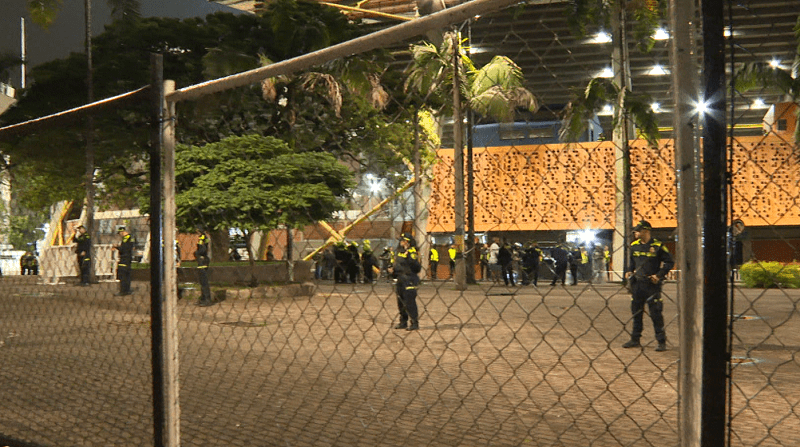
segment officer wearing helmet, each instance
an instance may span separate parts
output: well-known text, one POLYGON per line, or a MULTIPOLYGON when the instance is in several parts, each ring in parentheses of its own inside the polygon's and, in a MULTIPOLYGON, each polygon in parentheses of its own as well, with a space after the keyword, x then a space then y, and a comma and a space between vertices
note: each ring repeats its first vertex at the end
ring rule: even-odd
POLYGON ((421 271, 421 267, 415 241, 410 233, 403 233, 400 238, 393 269, 393 277, 397 278, 396 291, 400 322, 393 328, 411 331, 419 329, 418 320, 418 310, 416 302, 417 288, 419 281, 418 273, 421 271))

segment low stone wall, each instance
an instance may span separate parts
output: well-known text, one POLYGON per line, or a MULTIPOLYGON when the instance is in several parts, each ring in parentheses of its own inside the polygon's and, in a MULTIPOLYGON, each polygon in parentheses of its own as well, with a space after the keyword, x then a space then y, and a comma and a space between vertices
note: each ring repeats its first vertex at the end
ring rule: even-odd
MULTIPOLYGON (((301 283, 313 280, 313 261, 294 261, 293 275, 289 275, 289 262, 283 261, 266 264, 258 264, 252 268, 245 262, 236 266, 213 266, 208 267, 209 282, 213 285, 214 283, 235 284, 249 284, 253 275, 258 283, 262 284, 281 283, 301 283)), ((197 275, 196 268, 178 268, 178 282, 197 282, 197 275)), ((150 281, 150 271, 143 269, 133 269, 132 276, 133 281, 150 281)))

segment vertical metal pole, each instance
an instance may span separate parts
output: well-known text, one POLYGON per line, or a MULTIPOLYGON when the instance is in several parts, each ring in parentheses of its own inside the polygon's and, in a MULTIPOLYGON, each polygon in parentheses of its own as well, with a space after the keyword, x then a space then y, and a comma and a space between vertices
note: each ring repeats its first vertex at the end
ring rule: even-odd
POLYGON ((462 118, 460 100, 459 66, 460 62, 460 45, 458 32, 454 32, 453 37, 453 111, 454 153, 455 201, 454 205, 455 219, 455 238, 456 252, 454 281, 456 290, 466 290, 466 269, 464 261, 464 229, 465 211, 464 188, 464 161, 462 127, 462 118))
MULTIPOLYGON (((95 167, 94 160, 93 133, 94 123, 93 116, 91 113, 87 116, 86 127, 86 164, 85 168, 86 196, 86 213, 87 219, 85 224, 87 232, 92 242, 89 249, 89 281, 94 283, 96 279, 95 270, 95 247, 97 239, 95 234, 94 215, 94 196, 95 192, 94 183, 94 175, 95 167)), ((91 0, 85 0, 85 48, 87 60, 87 74, 86 78, 87 88, 87 99, 88 103, 94 102, 93 82, 92 43, 92 23, 91 0)))
POLYGON ((21 74, 20 85, 21 89, 26 89, 26 79, 27 49, 26 35, 25 24, 25 20, 24 16, 21 20, 21 26, 20 30, 21 44, 20 52, 21 56, 20 73, 21 74))
MULTIPOLYGON (((470 106, 467 113, 467 135, 466 144, 467 148, 466 161, 467 178, 466 185, 467 190, 466 194, 467 210, 467 237, 466 248, 467 252, 466 263, 466 280, 468 284, 475 284, 475 267, 480 254, 475 252, 475 225, 474 202, 474 172, 473 149, 473 136, 474 114, 470 106)), ((467 22, 468 37, 467 56, 470 56, 469 49, 472 45, 471 24, 471 20, 467 22)))
POLYGON ((726 381, 721 379, 726 376, 728 358, 727 341, 727 287, 726 268, 720 265, 720 260, 726 260, 726 112, 724 34, 724 0, 702 0, 704 54, 703 59, 703 97, 707 112, 701 117, 703 129, 703 192, 704 204, 703 227, 703 270, 705 277, 703 288, 703 365, 702 422, 701 445, 705 447, 723 446, 725 442, 725 423, 726 381))
MULTIPOLYGON (((163 311, 162 332, 164 363, 164 429, 165 445, 176 447, 180 445, 180 418, 179 395, 179 359, 178 355, 179 341, 177 327, 177 279, 175 242, 176 228, 176 209, 175 196, 176 192, 175 169, 175 103, 165 101, 162 105, 162 137, 164 165, 163 170, 163 197, 164 211, 163 215, 164 267, 163 311)), ((175 90, 175 82, 167 79, 164 83, 164 94, 167 95, 175 90)))
MULTIPOLYGON (((624 95, 619 96, 615 111, 619 118, 618 123, 613 132, 613 140, 615 148, 615 168, 616 178, 615 207, 615 229, 613 237, 612 258, 612 268, 619 280, 623 279, 622 275, 628 258, 632 220, 630 150, 629 141, 631 133, 629 129, 630 125, 623 103, 624 95)), ((620 90, 631 89, 631 81, 628 52, 625 9, 616 1, 611 22, 613 35, 612 66, 617 86, 620 90)))
POLYGON ((412 189, 414 202, 414 222, 416 231, 413 232, 419 252, 418 253, 424 272, 430 272, 430 265, 429 258, 431 242, 423 223, 427 221, 427 205, 422 201, 423 193, 422 162, 421 161, 421 146, 419 130, 419 110, 415 107, 413 120, 414 128, 414 142, 413 165, 415 182, 412 189), (424 234, 424 237, 420 237, 419 234, 424 234))
POLYGON ((702 206, 699 190, 699 164, 697 158, 699 148, 696 144, 697 116, 695 110, 698 93, 697 83, 698 67, 694 45, 695 33, 694 24, 696 7, 694 0, 669 0, 670 15, 672 72, 674 109, 674 129, 675 161, 677 180, 677 244, 676 263, 680 273, 678 287, 680 361, 678 382, 680 446, 685 447, 699 447, 701 427, 702 357, 702 309, 700 305, 702 278, 701 252, 700 221, 699 213, 702 206))
POLYGON ((161 172, 163 137, 162 131, 164 95, 163 82, 163 56, 159 54, 151 54, 151 79, 153 116, 152 139, 150 158, 150 228, 151 242, 150 246, 151 320, 153 395, 154 447, 167 446, 165 432, 166 425, 164 360, 163 307, 164 249, 162 202, 162 177, 161 172))
POLYGON ((473 123, 474 115, 471 109, 467 114, 467 143, 466 162, 467 178, 466 182, 467 194, 467 234, 466 249, 467 255, 465 260, 466 266, 466 280, 468 284, 476 284, 475 271, 476 261, 479 255, 475 250, 475 235, 474 192, 474 175, 473 152, 473 123))

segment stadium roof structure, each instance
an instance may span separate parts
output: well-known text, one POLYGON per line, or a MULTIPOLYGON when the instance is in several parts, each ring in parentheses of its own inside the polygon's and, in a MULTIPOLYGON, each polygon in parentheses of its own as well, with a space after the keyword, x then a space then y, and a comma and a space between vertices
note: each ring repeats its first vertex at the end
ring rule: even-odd
MULTIPOLYGON (((596 34, 583 37, 575 36, 567 22, 569 3, 563 0, 533 0, 519 3, 524 6, 476 18, 469 25, 472 59, 480 66, 490 61, 494 55, 507 55, 522 68, 527 88, 537 95, 546 112, 556 115, 575 93, 583 89, 591 78, 606 75, 610 71, 612 44, 604 29, 593 30, 596 34)), ((800 14, 795 0, 736 1, 730 8, 731 21, 726 18, 727 78, 731 80, 730 58, 732 53, 737 67, 746 62, 772 63, 791 71, 797 57, 797 42, 793 29, 800 14)), ((668 20, 666 18, 655 37, 656 44, 649 53, 639 52, 634 41, 629 43, 630 67, 633 92, 650 95, 665 136, 669 136, 672 125, 672 86, 668 20)), ((351 17, 387 26, 417 17, 416 0, 316 0, 321 3, 338 8, 351 17)), ((735 110, 733 120, 739 135, 760 135, 762 120, 770 105, 786 100, 779 91, 754 90, 733 95, 735 110)), ((253 11, 255 0, 218 0, 222 4, 248 11, 253 11)), ((701 84, 701 65, 702 44, 698 37, 697 80, 701 84)), ((465 2, 460 0, 446 0, 445 4, 449 7, 465 2)), ((604 127, 610 124, 610 118, 601 116, 604 127)))

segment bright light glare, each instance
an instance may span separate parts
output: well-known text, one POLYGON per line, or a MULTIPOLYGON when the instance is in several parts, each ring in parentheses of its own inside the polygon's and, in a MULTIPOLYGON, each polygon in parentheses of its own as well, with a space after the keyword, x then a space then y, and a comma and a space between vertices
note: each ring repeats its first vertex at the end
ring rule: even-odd
POLYGON ((695 108, 696 113, 699 115, 705 115, 709 110, 708 104, 707 100, 702 102, 698 102, 695 108))
POLYGON ((657 102, 653 102, 652 104, 651 102, 651 108, 654 113, 657 113, 661 111, 660 105, 661 104, 657 102))
POLYGON ((608 33, 603 31, 599 31, 595 36, 591 38, 588 42, 594 44, 599 44, 608 43, 612 41, 612 36, 608 33))
POLYGON ((605 104, 602 109, 598 114, 598 115, 602 115, 604 116, 613 114, 613 106, 609 104, 605 104))
POLYGON ((659 64, 655 64, 647 73, 648 75, 653 76, 657 76, 666 75, 667 73, 663 66, 659 64))
POLYGON ((779 68, 780 66, 780 61, 777 59, 772 59, 770 62, 770 66, 773 68, 779 68))
POLYGON ((612 69, 608 67, 605 67, 598 75, 598 77, 605 78, 610 78, 614 76, 614 73, 612 69))
POLYGON ((586 229, 588 230, 583 230, 580 235, 580 239, 583 244, 588 246, 594 244, 595 240, 595 231, 591 230, 586 229))
POLYGON ((657 28, 653 36, 653 39, 658 40, 665 40, 669 39, 669 35, 667 31, 663 28, 657 28))
POLYGON ((756 108, 758 109, 767 107, 766 103, 760 98, 756 98, 751 105, 751 108, 756 108))

